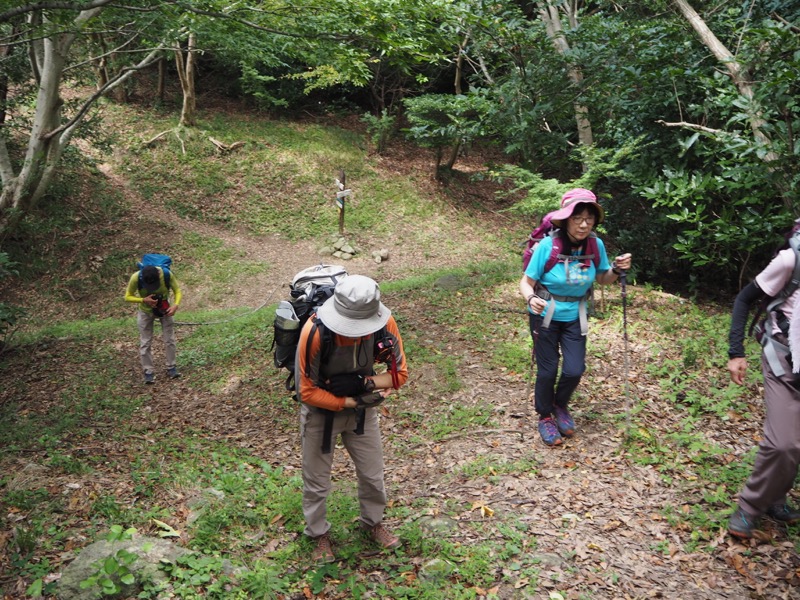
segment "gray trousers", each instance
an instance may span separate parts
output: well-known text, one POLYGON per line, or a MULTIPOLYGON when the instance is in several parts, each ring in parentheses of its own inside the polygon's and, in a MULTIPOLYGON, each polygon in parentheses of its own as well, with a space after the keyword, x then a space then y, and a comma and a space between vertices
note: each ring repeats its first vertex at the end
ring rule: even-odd
POLYGON ((327 533, 331 526, 327 518, 326 500, 331 490, 331 473, 337 435, 341 435, 342 441, 356 468, 361 524, 367 528, 382 522, 386 501, 384 482, 384 465, 382 453, 382 444, 378 414, 375 408, 366 409, 363 435, 355 435, 356 417, 354 410, 346 409, 334 416, 332 434, 332 451, 327 454, 322 454, 322 445, 325 415, 302 403, 300 416, 302 441, 303 509, 306 522, 304 533, 313 538, 327 533))
POLYGON ((793 487, 800 463, 800 376, 796 382, 785 355, 779 352, 779 359, 786 373, 780 377, 776 377, 772 372, 764 355, 762 353, 762 370, 764 379, 766 414, 763 430, 763 439, 760 444, 753 469, 739 497, 739 506, 752 515, 762 515, 771 505, 784 503, 789 492, 793 487))
POLYGON ((165 350, 165 354, 166 368, 168 369, 176 366, 176 343, 174 323, 173 317, 156 317, 151 313, 146 313, 140 310, 137 313, 137 323, 140 335, 140 358, 143 371, 147 373, 154 373, 154 368, 151 350, 155 319, 160 319, 165 350))

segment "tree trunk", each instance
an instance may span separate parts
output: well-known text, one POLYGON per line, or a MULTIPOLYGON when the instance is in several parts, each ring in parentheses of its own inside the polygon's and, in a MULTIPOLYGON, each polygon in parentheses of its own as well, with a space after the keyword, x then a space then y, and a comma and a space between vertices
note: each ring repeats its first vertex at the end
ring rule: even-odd
POLYGON ((92 34, 92 39, 99 45, 101 54, 99 59, 95 63, 95 67, 97 82, 96 89, 100 89, 108 83, 109 79, 107 48, 104 37, 102 33, 92 34))
MULTIPOLYGON (((6 115, 6 110, 9 88, 9 79, 7 75, 4 71, 0 70, 0 128, 5 123, 6 115)), ((0 63, 8 62, 15 47, 10 45, 0 46, 0 63)), ((12 30, 12 38, 16 32, 16 26, 12 30)))
POLYGON ((461 151, 463 144, 460 140, 451 146, 450 151, 450 155, 445 165, 448 170, 452 170, 457 159, 461 151))
POLYGON ((465 49, 469 40, 469 35, 465 35, 463 40, 458 49, 458 55, 456 63, 456 70, 454 84, 455 93, 458 95, 462 95, 462 88, 461 83, 463 75, 463 66, 465 49))
MULTIPOLYGON (((541 5, 540 15, 545 25, 548 36, 552 41, 557 51, 569 62, 569 54, 570 48, 565 36, 558 9, 549 0, 541 5)), ((573 103, 575 115, 579 144, 586 147, 593 146, 593 134, 588 107, 577 101, 573 103)), ((580 67, 570 62, 568 68, 568 74, 578 93, 582 87, 583 77, 580 67)), ((567 16, 572 26, 577 26, 577 7, 571 2, 567 16)), ((582 168, 584 173, 588 169, 588 165, 583 163, 582 168)))
POLYGON ((196 40, 196 34, 190 33, 188 41, 186 55, 186 59, 184 62, 183 52, 179 44, 176 48, 175 53, 176 63, 183 94, 183 103, 180 120, 180 125, 185 126, 194 126, 196 122, 195 70, 196 40))
POLYGON ((18 175, 14 175, 5 141, 0 137, 0 160, 4 163, 0 170, 4 187, 0 195, 0 212, 3 218, 0 222, 0 230, 31 209, 43 194, 51 180, 62 151, 58 137, 48 137, 47 133, 59 127, 63 102, 59 94, 60 85, 67 54, 74 39, 73 34, 61 34, 41 41, 42 56, 36 54, 32 57, 40 68, 40 81, 27 150, 18 175))

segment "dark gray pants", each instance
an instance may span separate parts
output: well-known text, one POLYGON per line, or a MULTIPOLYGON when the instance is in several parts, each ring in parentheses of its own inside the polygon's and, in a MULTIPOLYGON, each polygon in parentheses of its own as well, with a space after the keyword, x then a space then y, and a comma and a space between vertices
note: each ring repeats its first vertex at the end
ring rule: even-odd
POLYGON ((771 505, 785 503, 787 495, 794 485, 800 463, 800 378, 793 374, 784 354, 780 353, 779 359, 786 372, 782 377, 775 377, 762 353, 762 370, 764 379, 766 414, 763 430, 763 439, 760 444, 753 469, 739 497, 739 506, 752 515, 762 515, 771 505))

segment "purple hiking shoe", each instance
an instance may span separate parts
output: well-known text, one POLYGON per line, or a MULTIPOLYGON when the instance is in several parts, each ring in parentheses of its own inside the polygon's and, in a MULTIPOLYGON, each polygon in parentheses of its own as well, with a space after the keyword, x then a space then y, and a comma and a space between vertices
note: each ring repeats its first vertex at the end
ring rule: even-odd
POLYGON ((559 433, 563 436, 568 438, 573 436, 575 432, 575 425, 574 421, 566 407, 555 406, 554 410, 555 420, 559 433))
POLYGON ((545 444, 549 446, 556 446, 562 444, 562 438, 559 433, 555 420, 550 416, 542 418, 541 417, 538 423, 538 430, 545 444))

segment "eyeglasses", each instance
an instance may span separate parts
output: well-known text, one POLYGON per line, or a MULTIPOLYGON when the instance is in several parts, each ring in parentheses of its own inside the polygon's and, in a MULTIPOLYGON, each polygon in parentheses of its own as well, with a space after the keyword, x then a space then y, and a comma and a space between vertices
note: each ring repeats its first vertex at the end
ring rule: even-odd
POLYGON ((580 225, 581 223, 585 223, 588 225, 594 225, 595 221, 595 217, 593 216, 586 217, 578 216, 571 216, 570 219, 571 222, 576 225, 580 225))

